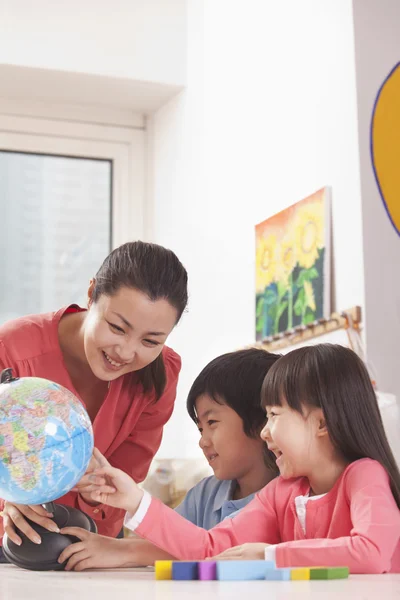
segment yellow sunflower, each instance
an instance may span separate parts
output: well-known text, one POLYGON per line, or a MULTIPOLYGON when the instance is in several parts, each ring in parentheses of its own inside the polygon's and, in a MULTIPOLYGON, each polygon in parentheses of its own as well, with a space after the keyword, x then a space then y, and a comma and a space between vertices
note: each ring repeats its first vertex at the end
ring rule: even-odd
POLYGON ((300 266, 306 268, 310 268, 315 262, 318 257, 318 250, 324 246, 324 222, 323 205, 319 203, 312 203, 298 209, 296 217, 296 250, 298 261, 300 266))
POLYGON ((310 308, 313 311, 317 310, 316 309, 315 299, 313 287, 311 282, 310 281, 306 281, 304 282, 305 302, 305 306, 310 308))
POLYGON ((256 256, 256 287, 257 291, 262 292, 269 284, 275 280, 277 265, 277 240, 276 235, 270 234, 268 237, 259 239, 257 243, 256 256))
POLYGON ((277 269, 277 279, 286 283, 295 266, 297 261, 296 248, 295 241, 292 236, 286 236, 282 241, 280 245, 279 254, 279 261, 277 269))

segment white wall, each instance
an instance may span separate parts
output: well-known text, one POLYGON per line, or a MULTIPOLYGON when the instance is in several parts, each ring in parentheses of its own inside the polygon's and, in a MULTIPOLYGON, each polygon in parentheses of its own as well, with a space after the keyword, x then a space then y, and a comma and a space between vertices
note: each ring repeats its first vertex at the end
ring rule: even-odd
MULTIPOLYGON (((186 0, 77 0, 3 0, 0 4, 0 63, 31 67, 118 77, 178 85, 185 85, 186 0)), ((7 94, 7 90, 1 89, 1 95, 7 94)))
POLYGON ((167 427, 160 456, 196 455, 197 431, 185 416, 184 401, 191 382, 205 364, 218 354, 238 348, 254 341, 254 224, 326 185, 331 185, 333 192, 333 233, 336 279, 334 302, 336 309, 344 309, 356 304, 364 305, 361 210, 358 153, 353 26, 351 0, 287 0, 279 2, 271 0, 194 0, 189 3, 188 50, 188 89, 155 115, 151 123, 151 149, 153 161, 152 207, 149 234, 153 239, 174 249, 189 269, 191 297, 189 311, 169 341, 184 359, 175 415, 167 427))
POLYGON ((209 271, 209 253, 207 214, 204 171, 205 158, 204 135, 204 27, 203 0, 190 0, 188 15, 187 72, 187 89, 156 113, 148 122, 148 162, 150 167, 148 175, 147 239, 171 247, 178 255, 188 269, 190 294, 189 309, 167 342, 182 355, 183 365, 173 417, 164 430, 164 438, 158 457, 193 457, 199 455, 196 430, 186 413, 185 403, 188 390, 195 377, 214 353, 209 334, 223 335, 223 331, 217 332, 213 324, 215 311, 211 301, 213 292, 210 286, 215 274, 209 271))
POLYGON ((400 330, 400 285, 398 264, 400 253, 400 237, 392 226, 384 208, 373 173, 371 162, 369 134, 374 102, 381 85, 392 69, 400 61, 400 37, 399 33, 400 13, 400 3, 396 0, 354 0, 354 20, 357 78, 359 135, 363 212, 365 279, 365 302, 366 336, 368 359, 375 370, 379 386, 384 390, 395 394, 400 400, 400 381, 398 375, 400 360, 399 334, 400 330))

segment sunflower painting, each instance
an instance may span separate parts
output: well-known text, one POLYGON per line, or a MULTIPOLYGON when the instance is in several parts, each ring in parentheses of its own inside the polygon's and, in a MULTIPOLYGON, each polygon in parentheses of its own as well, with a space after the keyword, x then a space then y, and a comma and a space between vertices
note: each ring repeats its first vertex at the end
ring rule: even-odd
POLYGON ((314 194, 266 220, 256 226, 256 339, 261 340, 266 337, 284 332, 302 324, 306 325, 330 314, 330 232, 329 221, 330 213, 329 192, 328 188, 323 188, 314 194))

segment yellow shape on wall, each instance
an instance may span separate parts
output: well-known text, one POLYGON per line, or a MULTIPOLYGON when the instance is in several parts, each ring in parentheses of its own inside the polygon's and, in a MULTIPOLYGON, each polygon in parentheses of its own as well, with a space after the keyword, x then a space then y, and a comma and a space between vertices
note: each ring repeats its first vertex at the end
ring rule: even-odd
POLYGON ((378 93, 373 113, 371 127, 371 157, 376 179, 384 205, 393 226, 400 236, 400 112, 400 61, 392 70, 382 85, 378 93))

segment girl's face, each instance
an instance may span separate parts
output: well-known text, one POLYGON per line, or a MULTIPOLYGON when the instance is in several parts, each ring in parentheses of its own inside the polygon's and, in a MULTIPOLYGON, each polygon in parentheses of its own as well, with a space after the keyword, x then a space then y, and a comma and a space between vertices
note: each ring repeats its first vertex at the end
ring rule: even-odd
POLYGON ((244 432, 242 419, 232 408, 225 404, 219 404, 211 397, 205 394, 199 397, 196 402, 196 412, 198 416, 198 426, 201 436, 199 444, 216 477, 222 480, 240 480, 256 469, 265 469, 262 441, 258 438, 250 438, 244 432))
MULTIPOLYGON (((155 360, 161 352, 168 336, 177 321, 177 313, 175 308, 171 306, 167 300, 163 299, 152 301, 143 293, 131 288, 121 287, 115 295, 111 296, 102 295, 95 303, 90 303, 84 322, 84 348, 87 361, 95 376, 104 381, 111 381, 127 373, 141 369, 155 360)), ((93 285, 88 290, 90 299, 93 285)))
POLYGON ((268 421, 261 433, 262 438, 277 458, 276 463, 282 476, 286 479, 303 476, 310 477, 313 471, 315 461, 318 456, 319 440, 326 432, 321 409, 304 408, 304 416, 291 408, 284 402, 282 406, 267 406, 267 413, 268 421))

